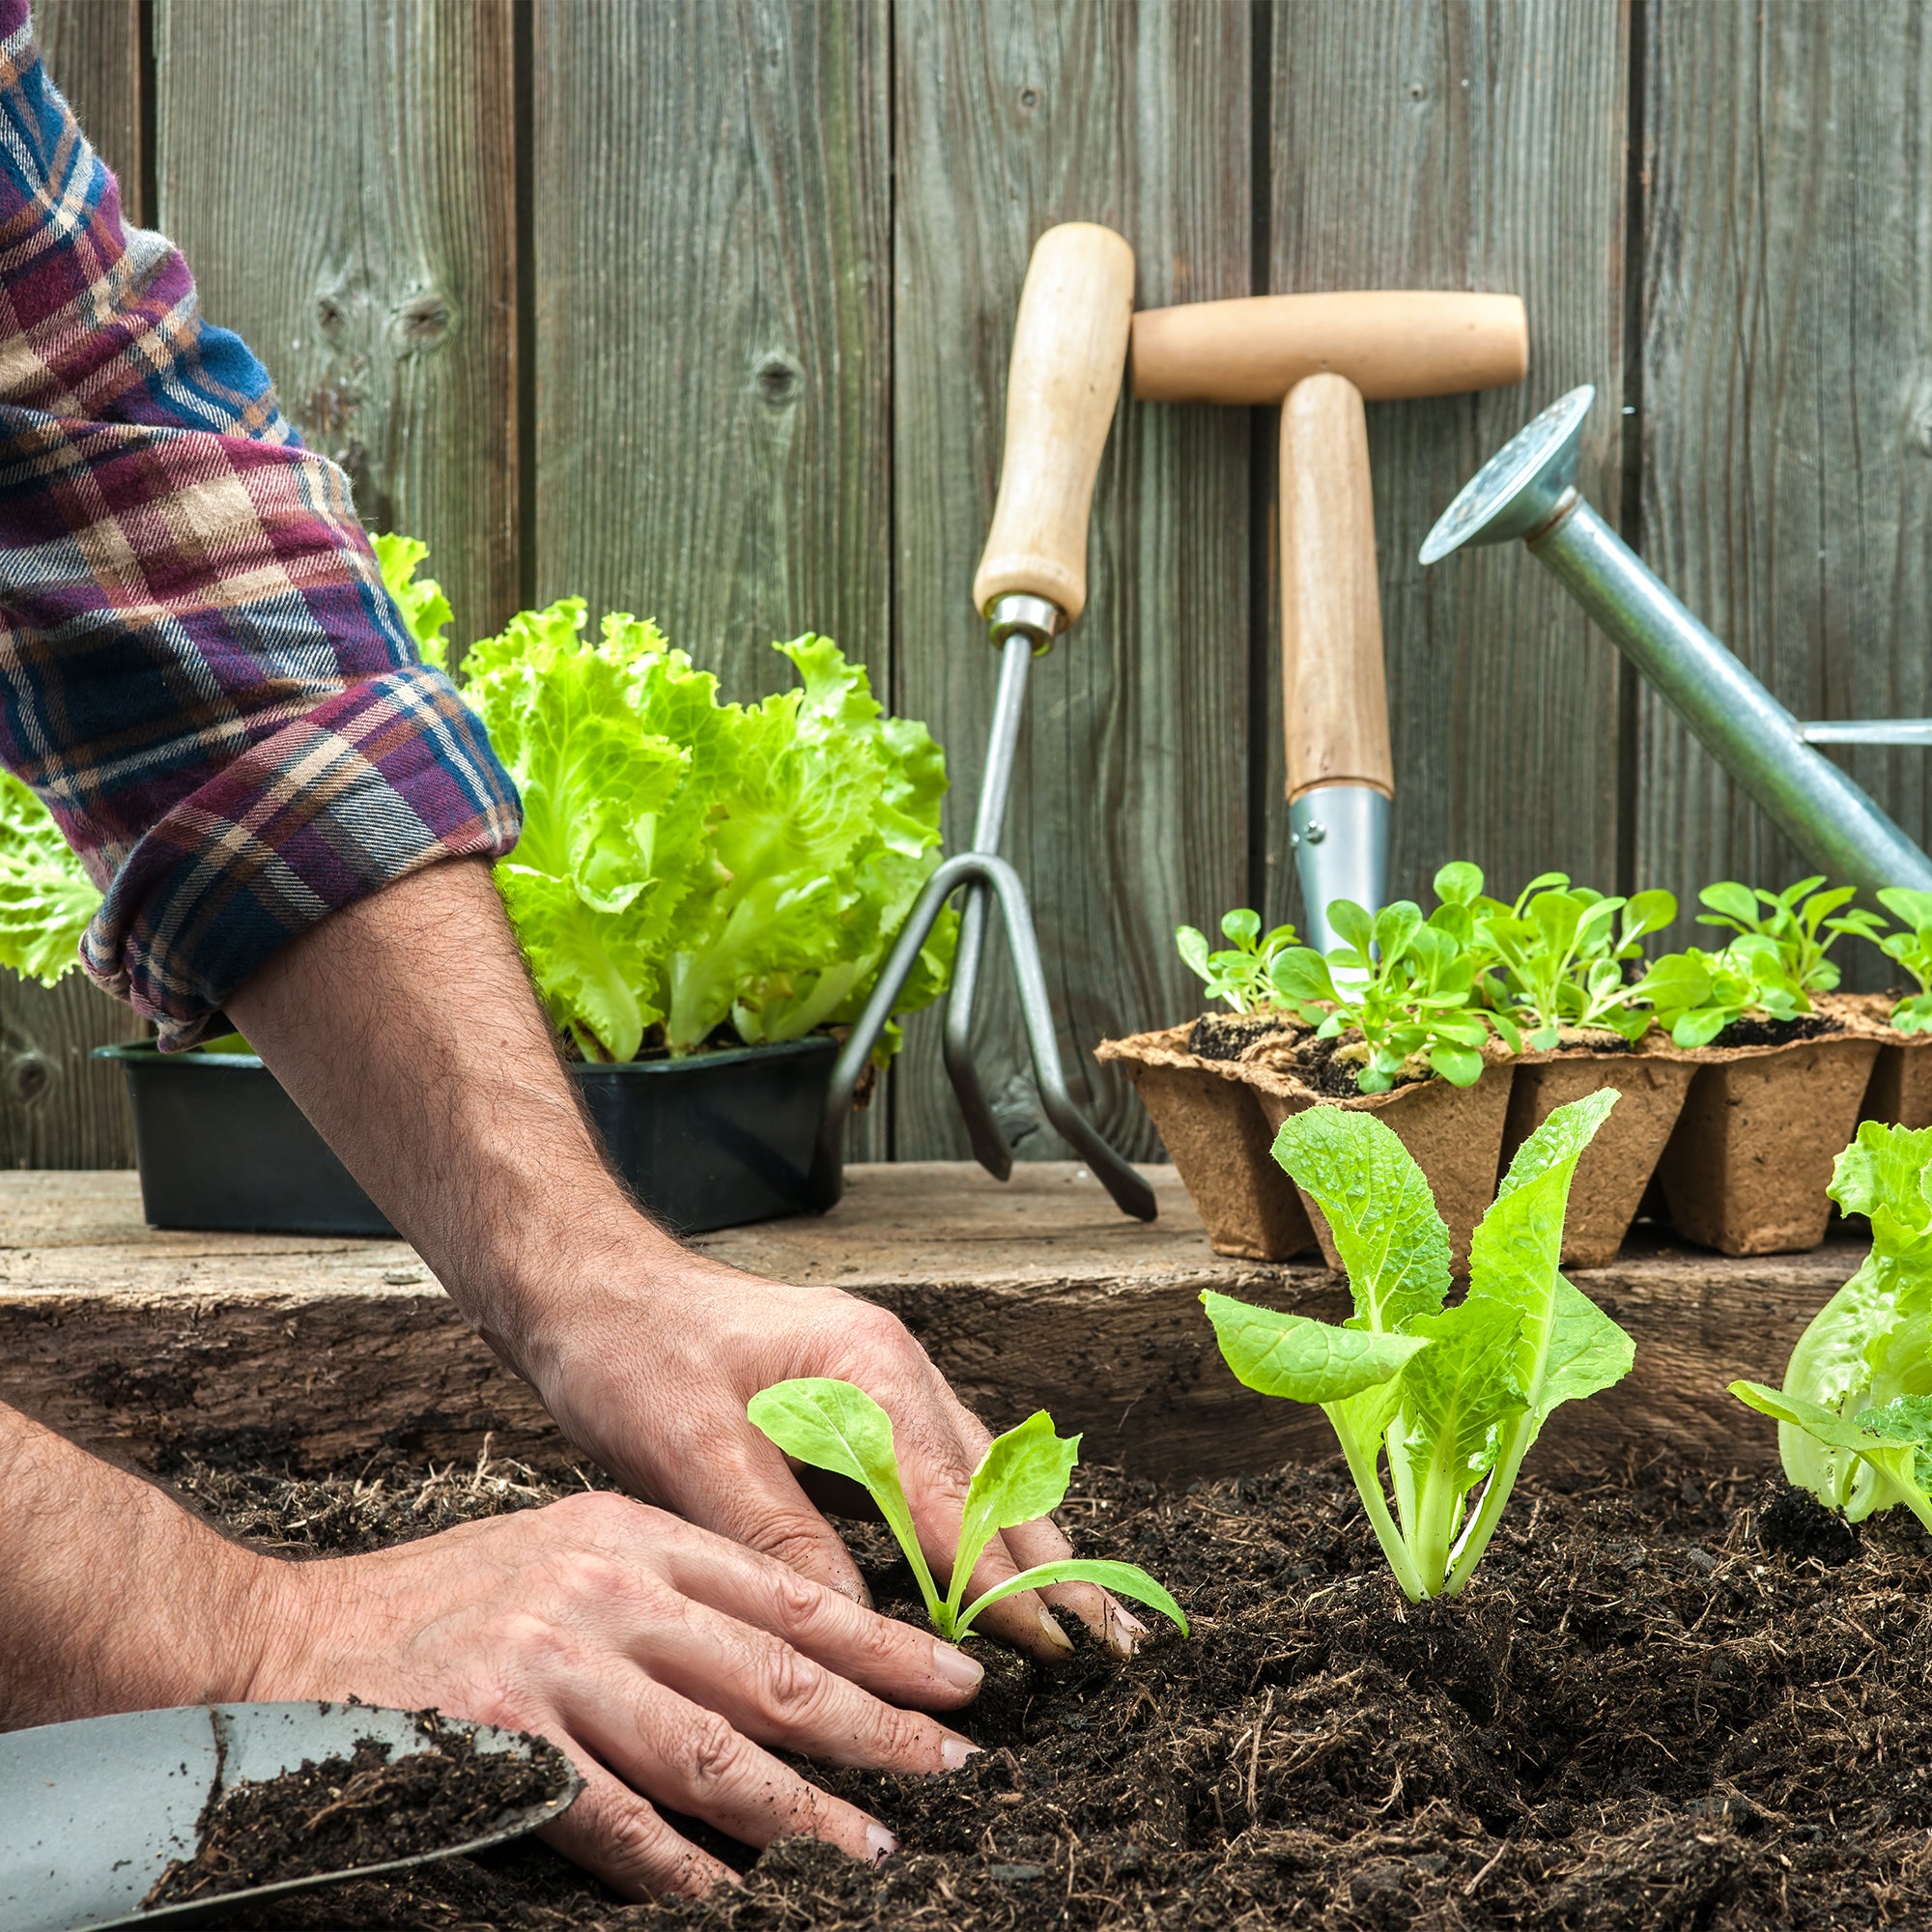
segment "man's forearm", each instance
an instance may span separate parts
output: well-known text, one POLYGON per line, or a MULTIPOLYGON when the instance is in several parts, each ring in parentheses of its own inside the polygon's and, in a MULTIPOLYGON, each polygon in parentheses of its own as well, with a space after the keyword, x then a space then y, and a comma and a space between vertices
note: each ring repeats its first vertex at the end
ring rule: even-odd
POLYGON ((246 1696, 265 1639, 267 1559, 219 1536, 154 1486, 103 1463, 10 1408, 0 1407, 0 1730, 94 1714, 246 1696))
POLYGON ((229 1015, 403 1235, 417 1248, 484 1337, 518 1369, 536 1377, 570 1293, 621 1260, 635 1268, 640 1243, 668 1266, 699 1264, 638 1212, 603 1165, 526 977, 486 864, 466 860, 433 866, 335 914, 285 949, 227 1001, 229 1015))

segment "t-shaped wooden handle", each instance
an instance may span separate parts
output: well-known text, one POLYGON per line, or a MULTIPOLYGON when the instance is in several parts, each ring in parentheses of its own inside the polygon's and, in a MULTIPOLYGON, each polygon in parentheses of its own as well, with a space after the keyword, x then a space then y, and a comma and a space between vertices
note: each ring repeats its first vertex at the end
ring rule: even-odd
POLYGON ((1525 306, 1518 296, 1454 292, 1377 291, 1269 296, 1203 302, 1140 312, 1132 320, 1132 391, 1141 400, 1265 406, 1277 402, 1304 378, 1322 371, 1344 375, 1370 401, 1459 393, 1520 382, 1528 369, 1525 306))
POLYGON ((974 604, 983 614, 998 598, 1017 594, 1043 598, 1059 609, 1064 629, 1076 621, 1085 605, 1089 511, 1098 465, 1121 389, 1132 307, 1134 257, 1120 235, 1097 224, 1068 223, 1046 230, 1035 245, 1020 300, 1009 379, 1005 450, 993 521, 973 585, 974 604))
POLYGON ((1393 773, 1377 570, 1374 513, 1363 397, 1348 378, 1319 373, 1296 384, 1282 404, 1280 423, 1280 558, 1287 793, 1291 801, 1312 787, 1340 782, 1361 783, 1393 797, 1393 773))

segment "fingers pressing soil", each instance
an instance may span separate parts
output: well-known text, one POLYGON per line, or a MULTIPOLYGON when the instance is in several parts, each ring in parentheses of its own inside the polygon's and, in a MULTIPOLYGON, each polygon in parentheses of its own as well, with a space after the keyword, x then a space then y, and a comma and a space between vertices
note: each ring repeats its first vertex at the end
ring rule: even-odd
MULTIPOLYGON (((1173 1587, 1197 1622, 1192 1642, 1162 1639, 1123 1666, 1085 1644, 1057 1671, 1008 1663, 973 1728, 989 1748, 942 1780, 835 1772, 826 1781, 892 1825, 903 1849, 877 1871, 809 1841, 781 1842, 747 1866, 745 1887, 677 1907, 623 1906, 533 1844, 290 1901, 277 1923, 355 1927, 704 1928, 704 1932, 874 1931, 917 1925, 978 1932, 1047 1932, 1047 1928, 1547 1928, 1551 1932, 1744 1932, 1744 1928, 1932 1922, 1932 1563, 1924 1536, 1897 1511, 1852 1533, 1776 1486, 1642 1468, 1573 1492, 1526 1479, 1474 1583, 1454 1603, 1408 1606, 1389 1582, 1340 1465, 1242 1479, 1170 1496, 1104 1471, 1085 1471, 1063 1517, 1082 1550, 1139 1562, 1173 1587)), ((439 1478, 435 1507, 417 1511, 412 1472, 396 1463, 355 1486, 185 1471, 186 1487, 264 1523, 327 1522, 344 1547, 444 1520, 469 1472, 439 1478)), ((868 1531, 857 1538, 881 1602, 896 1594, 887 1547, 868 1531)), ((497 1464, 497 1475, 538 1500, 547 1480, 497 1464)))

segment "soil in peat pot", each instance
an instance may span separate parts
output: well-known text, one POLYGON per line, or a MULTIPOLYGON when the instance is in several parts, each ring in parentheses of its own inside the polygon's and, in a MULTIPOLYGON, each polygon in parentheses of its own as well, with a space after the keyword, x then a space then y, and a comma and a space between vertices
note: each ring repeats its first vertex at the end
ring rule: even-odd
MULTIPOLYGON (((1340 1463, 1167 1492, 1105 1470, 1081 1470, 1064 1516, 1085 1550, 1141 1562, 1175 1588, 1196 1621, 1193 1640, 1163 1639, 1124 1667, 1087 1647, 1052 1673, 1006 1661, 964 1723, 987 1748, 963 1771, 936 1780, 819 1773, 898 1833, 901 1852, 875 1870, 807 1840, 737 1856, 745 1886, 664 1907, 619 1904, 536 1842, 276 1902, 275 1925, 501 1930, 685 1926, 733 1932, 923 1926, 975 1932, 1116 1927, 1563 1928, 1563 1932, 1932 1923, 1932 1547, 1902 1510, 1851 1533, 1778 1482, 1633 1466, 1575 1488, 1527 1475, 1476 1579, 1457 1602, 1410 1607, 1392 1586, 1340 1463)), ((391 1459, 350 1478, 294 1482, 260 1469, 184 1466, 175 1479, 232 1528, 309 1550, 362 1548, 557 1494, 551 1479, 512 1464, 435 1474, 391 1459)), ((904 1588, 876 1531, 853 1531, 882 1603, 904 1588)))

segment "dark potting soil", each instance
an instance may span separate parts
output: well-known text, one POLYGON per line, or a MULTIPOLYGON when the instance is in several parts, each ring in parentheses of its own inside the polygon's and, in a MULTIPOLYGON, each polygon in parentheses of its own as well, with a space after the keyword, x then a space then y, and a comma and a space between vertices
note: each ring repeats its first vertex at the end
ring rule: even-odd
MULTIPOLYGON (((276 1925, 562 1932, 562 1928, 1018 1932, 1065 1928, 1533 1928, 1538 1932, 1706 1932, 1932 1923, 1932 1547, 1901 1510, 1852 1532, 1781 1484, 1638 1466, 1574 1488, 1528 1473, 1475 1582, 1454 1603, 1410 1607, 1394 1590, 1340 1463, 1206 1485, 1177 1495, 1105 1470, 1082 1470, 1064 1517, 1084 1550, 1140 1561, 1174 1587, 1196 1621, 1192 1641, 1164 1640, 1124 1667, 1089 1649, 1053 1673, 1009 1661, 965 1724, 988 1748, 946 1779, 816 1774, 892 1825, 902 1850, 876 1871, 805 1840, 741 1856, 746 1884, 692 1903, 623 1906, 532 1840, 384 1880, 348 1882, 277 1907, 276 1925)), ((552 1480, 509 1465, 433 1476, 392 1460, 328 1482, 292 1482, 262 1469, 182 1469, 183 1484, 230 1523, 308 1550, 361 1548, 555 1494, 552 1480)), ((876 1531, 853 1529, 883 1602, 896 1582, 876 1531)))
MULTIPOLYGON (((1328 1098, 1359 1097, 1358 1063, 1335 1057, 1350 1042, 1340 1037, 1321 1039, 1311 1035, 1293 1051, 1293 1064, 1296 1077, 1310 1090, 1328 1098)), ((1426 1068, 1416 1073, 1399 1072, 1392 1086, 1399 1088, 1430 1076, 1426 1068)))
POLYGON ((1194 1022, 1188 1037, 1188 1052, 1198 1059, 1234 1062, 1252 1045, 1264 1038, 1305 1031, 1301 1023, 1291 1015, 1273 1011, 1247 1013, 1205 1013, 1194 1022))
POLYGON ((530 1806, 542 1804, 568 1788, 566 1760, 546 1743, 535 1757, 478 1750, 469 1735, 440 1733, 431 1714, 422 1714, 425 1747, 394 1757, 388 1743, 374 1738, 359 1740, 351 1755, 307 1762, 276 1777, 214 1789, 198 1824, 199 1840, 193 1859, 173 1862, 141 1903, 144 1911, 321 1873, 366 1866, 486 1836, 530 1806))
POLYGON ((1778 1045, 1832 1035, 1842 1031, 1841 1022, 1828 1015, 1813 1013, 1782 1021, 1747 1015, 1733 1022, 1717 1036, 1710 1045, 1719 1048, 1778 1045))

